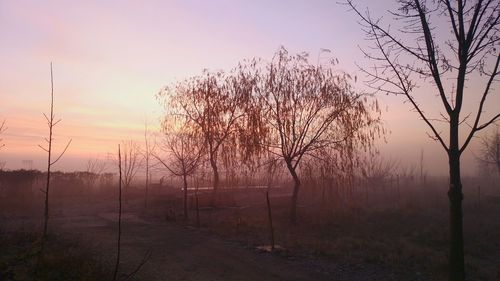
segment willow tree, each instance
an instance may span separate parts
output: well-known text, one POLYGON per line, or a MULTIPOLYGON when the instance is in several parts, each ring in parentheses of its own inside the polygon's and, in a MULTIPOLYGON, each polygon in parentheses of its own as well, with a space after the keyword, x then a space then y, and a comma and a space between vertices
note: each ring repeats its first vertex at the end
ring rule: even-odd
POLYGON ((380 130, 378 103, 374 102, 369 102, 366 96, 352 90, 350 77, 346 74, 333 70, 334 61, 327 65, 313 65, 308 61, 307 54, 297 55, 290 55, 283 47, 275 55, 271 62, 258 67, 254 91, 255 101, 260 109, 257 114, 265 121, 268 130, 264 130, 261 144, 283 160, 294 182, 293 194, 291 203, 290 220, 295 223, 297 219, 297 203, 301 180, 297 170, 300 164, 306 157, 322 157, 316 153, 327 147, 334 147, 338 149, 350 148, 354 145, 369 147, 380 130))
POLYGON ((213 173, 213 189, 215 194, 219 186, 220 182, 219 162, 221 154, 228 153, 235 148, 232 144, 231 138, 235 138, 237 130, 237 123, 244 115, 241 111, 240 105, 243 95, 242 91, 227 82, 229 78, 222 72, 212 72, 205 70, 202 75, 192 77, 176 83, 173 87, 168 87, 159 93, 159 98, 164 99, 167 119, 178 118, 186 120, 185 125, 191 130, 197 134, 202 136, 202 141, 205 146, 205 151, 213 173))
POLYGON ((496 0, 455 1, 449 0, 430 1, 416 0, 403 0, 395 1, 398 6, 397 10, 389 12, 392 22, 385 24, 383 19, 374 19, 368 11, 363 12, 354 5, 352 0, 346 2, 359 17, 363 29, 373 45, 371 49, 363 51, 366 57, 375 62, 374 68, 361 68, 369 77, 368 85, 379 91, 404 96, 431 131, 430 136, 439 143, 446 153, 449 165, 449 187, 448 194, 450 209, 450 227, 449 280, 460 281, 465 279, 463 239, 462 202, 463 198, 460 165, 460 158, 477 132, 484 129, 499 120, 498 106, 487 112, 487 101, 499 74, 500 53, 497 48, 500 41, 499 33, 500 21, 500 2, 496 0), (430 110, 419 103, 416 94, 419 86, 433 87, 420 93, 440 102, 441 112, 432 115, 430 110), (467 99, 475 108, 462 112, 467 99))

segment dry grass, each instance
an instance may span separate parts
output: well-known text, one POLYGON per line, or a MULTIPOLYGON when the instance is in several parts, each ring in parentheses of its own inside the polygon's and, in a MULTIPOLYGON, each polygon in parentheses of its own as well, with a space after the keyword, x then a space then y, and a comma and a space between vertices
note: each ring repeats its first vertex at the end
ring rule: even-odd
MULTIPOLYGON (((357 203, 347 205, 330 193, 322 200, 317 195, 322 193, 304 188, 301 192, 298 225, 291 225, 288 219, 290 198, 286 196, 287 190, 272 193, 271 200, 274 222, 276 243, 284 248, 276 254, 292 258, 300 257, 323 261, 327 264, 343 264, 369 266, 387 269, 399 276, 409 276, 409 280, 445 280, 447 275, 448 229, 448 206, 445 183, 440 182, 424 187, 403 185, 397 193, 394 185, 385 189, 357 190, 352 201, 357 203)), ((480 202, 475 183, 464 183, 465 198, 464 203, 464 224, 466 267, 469 280, 500 280, 500 191, 494 186, 491 190, 483 187, 480 202)), ((235 241, 251 248, 270 244, 265 196, 262 191, 241 190, 222 194, 218 209, 205 206, 206 198, 199 198, 203 208, 200 212, 201 231, 214 234, 228 240, 235 241)), ((81 251, 77 243, 65 241, 52 244, 45 265, 46 271, 42 271, 44 280, 66 280, 70 272, 77 270, 80 280, 100 280, 97 275, 103 273, 101 263, 86 251, 81 251)), ((151 193, 148 210, 144 210, 142 189, 125 193, 124 203, 127 212, 136 212, 146 219, 168 221, 184 225, 197 226, 194 205, 190 206, 190 221, 182 221, 182 199, 180 191, 169 189, 162 193, 151 193)), ((0 268, 0 281, 7 274, 15 273, 19 280, 29 280, 32 268, 29 255, 34 239, 30 237, 1 235, 0 268)), ((113 202, 114 194, 93 194, 86 197, 62 198, 53 201, 54 209, 64 209, 67 204, 80 204, 83 208, 94 200, 113 202)), ((23 207, 26 216, 33 216, 35 212, 23 207)), ((14 208, 2 212, 7 216, 14 208)), ((113 203, 104 206, 113 210, 113 203)))
POLYGON ((104 280, 109 279, 109 272, 107 272, 101 262, 92 254, 90 250, 79 245, 78 243, 59 236, 49 236, 47 243, 46 253, 37 266, 38 235, 27 233, 2 233, 0 236, 0 249, 0 280, 37 280, 46 281, 68 280, 83 281, 104 280))
MULTIPOLYGON (((290 256, 298 256, 318 258, 328 261, 354 264, 370 264, 387 268, 396 273, 409 272, 426 280, 445 280, 447 276, 448 227, 448 208, 446 197, 441 194, 425 190, 409 192, 398 205, 393 202, 390 191, 379 196, 373 196, 374 200, 350 208, 337 208, 333 199, 326 208, 304 199, 299 210, 299 224, 291 225, 288 221, 289 199, 285 197, 275 196, 272 201, 276 243, 285 248, 279 254, 290 256)), ((472 195, 466 193, 464 204, 464 226, 466 263, 469 280, 498 280, 500 276, 500 210, 500 197, 484 196, 480 210, 472 195)), ((201 224, 203 228, 226 239, 239 241, 251 247, 269 244, 269 237, 267 215, 264 203, 264 195, 260 192, 244 196, 234 195, 224 207, 212 209, 208 208, 201 211, 201 224)), ((168 205, 180 215, 181 205, 170 197, 168 201, 160 200, 155 203, 161 215, 168 205)), ((195 225, 195 211, 191 207, 190 224, 195 225)), ((155 215, 151 209, 149 215, 155 215)))

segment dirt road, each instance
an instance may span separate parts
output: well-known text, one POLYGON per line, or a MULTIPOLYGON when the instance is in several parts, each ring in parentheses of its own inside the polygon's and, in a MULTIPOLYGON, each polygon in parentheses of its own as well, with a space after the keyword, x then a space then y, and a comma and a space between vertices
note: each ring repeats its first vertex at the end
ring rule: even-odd
MULTIPOLYGON (((260 253, 254 250, 244 248, 240 245, 215 238, 180 226, 157 222, 153 223, 144 221, 131 214, 124 214, 123 226, 121 274, 130 273, 141 261, 146 253, 151 249, 151 257, 136 276, 135 280, 284 280, 330 280, 326 275, 304 267, 305 265, 266 253, 260 253)), ((97 249, 101 249, 106 257, 115 252, 116 244, 116 214, 107 213, 94 216, 83 216, 68 218, 54 218, 52 224, 58 232, 78 236, 97 249)))
MULTIPOLYGON (((293 258, 258 251, 233 242, 224 241, 218 238, 193 229, 165 222, 159 222, 145 221, 132 214, 124 214, 123 218, 122 255, 122 261, 120 265, 120 273, 123 278, 136 268, 147 252, 151 249, 151 256, 141 269, 135 276, 133 280, 173 280, 313 280, 401 280, 390 273, 379 268, 343 266, 304 258, 293 258)), ((85 216, 71 216, 53 217, 52 222, 53 230, 62 234, 74 235, 101 253, 104 259, 113 260, 116 250, 117 213, 100 213, 95 215, 85 216)))
MULTIPOLYGON (((199 230, 168 222, 143 220, 133 213, 124 213, 122 221, 122 252, 119 272, 122 280, 140 264, 147 252, 151 249, 151 256, 138 273, 131 280, 169 280, 173 281, 180 280, 250 280, 350 280, 354 281, 393 280, 405 280, 384 269, 363 265, 355 267, 316 260, 317 259, 287 257, 283 255, 261 252, 239 243, 227 241, 199 230)), ((66 207, 55 210, 50 222, 50 231, 65 236, 74 237, 84 245, 90 247, 107 265, 112 273, 116 252, 117 213, 111 212, 108 208, 88 210, 66 207)), ((27 219, 23 224, 31 224, 34 219, 27 219)), ((16 224, 20 224, 22 220, 16 220, 16 224)))

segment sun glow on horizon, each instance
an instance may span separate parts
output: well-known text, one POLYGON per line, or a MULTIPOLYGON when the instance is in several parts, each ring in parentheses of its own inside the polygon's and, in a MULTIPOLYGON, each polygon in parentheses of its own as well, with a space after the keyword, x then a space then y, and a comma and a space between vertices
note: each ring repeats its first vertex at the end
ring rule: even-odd
MULTIPOLYGON (((6 118, 8 130, 3 136, 6 147, 0 151, 0 159, 6 159, 8 168, 20 168, 24 159, 32 158, 43 159, 44 152, 36 145, 43 144, 47 129, 42 112, 48 112, 50 89, 50 62, 54 62, 54 81, 55 115, 62 120, 55 129, 56 145, 58 149, 69 139, 74 139, 59 169, 83 167, 87 158, 114 152, 119 141, 132 139, 142 143, 146 119, 151 132, 159 132, 163 109, 155 97, 161 88, 174 82, 200 73, 204 68, 229 70, 242 60, 257 57, 269 59, 281 44, 293 52, 309 51, 312 61, 320 60, 319 53, 322 48, 330 49, 340 61, 339 67, 347 72, 359 75, 355 64, 362 56, 356 46, 365 43, 363 34, 356 22, 356 17, 346 11, 345 7, 330 1, 319 1, 313 5, 306 1, 259 1, 247 2, 221 1, 121 1, 119 5, 111 2, 91 1, 72 3, 65 1, 0 1, 0 36, 4 39, 0 49, 0 96, 3 105, 0 109, 0 121, 6 118)), ((381 105, 389 109, 382 115, 390 132, 387 145, 381 141, 381 150, 391 158, 417 159, 421 149, 427 150, 429 170, 446 173, 446 163, 440 147, 426 136, 427 127, 400 97, 380 96, 381 105), (429 158, 434 155, 439 155, 436 160, 429 158)), ((420 99, 422 103, 431 108, 435 105, 434 95, 420 99)), ((469 170, 473 169, 474 159, 471 151, 464 156, 469 170)), ((492 103, 500 104, 500 98, 497 94, 492 103)), ((379 8, 387 7, 387 1, 382 1, 379 8)), ((358 81, 356 87, 362 88, 362 83, 358 81)))

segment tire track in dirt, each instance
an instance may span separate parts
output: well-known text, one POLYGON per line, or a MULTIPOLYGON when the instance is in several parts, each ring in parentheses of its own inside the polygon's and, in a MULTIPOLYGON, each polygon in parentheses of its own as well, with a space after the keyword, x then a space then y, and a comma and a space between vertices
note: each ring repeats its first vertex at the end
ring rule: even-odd
MULTIPOLYGON (((122 274, 129 273, 139 264, 147 251, 151 248, 152 254, 148 261, 136 275, 135 280, 246 280, 331 280, 324 274, 302 266, 285 258, 244 248, 237 244, 223 241, 215 237, 182 227, 161 222, 154 223, 143 220, 132 214, 124 214, 122 224, 122 252, 120 269, 122 274)), ((59 218, 54 218, 51 223, 54 230, 61 234, 74 235, 98 249, 105 260, 112 259, 116 251, 116 214, 110 213, 103 213, 96 216, 83 216, 59 218)))

